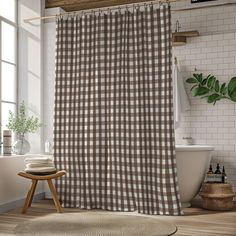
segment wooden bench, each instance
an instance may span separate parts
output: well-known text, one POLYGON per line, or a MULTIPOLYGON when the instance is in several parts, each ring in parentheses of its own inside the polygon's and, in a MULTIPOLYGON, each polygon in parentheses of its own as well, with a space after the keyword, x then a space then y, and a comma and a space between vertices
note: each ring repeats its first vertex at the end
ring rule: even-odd
POLYGON ((60 203, 58 199, 56 190, 54 185, 52 181, 52 179, 55 179, 61 177, 66 174, 66 171, 62 170, 63 171, 59 171, 53 174, 47 175, 35 175, 22 171, 17 174, 20 176, 29 179, 31 179, 31 186, 27 194, 24 205, 22 210, 22 214, 24 214, 28 211, 27 210, 31 205, 37 184, 39 180, 47 180, 48 184, 49 187, 52 194, 52 196, 56 209, 58 213, 62 213, 62 209, 60 203))

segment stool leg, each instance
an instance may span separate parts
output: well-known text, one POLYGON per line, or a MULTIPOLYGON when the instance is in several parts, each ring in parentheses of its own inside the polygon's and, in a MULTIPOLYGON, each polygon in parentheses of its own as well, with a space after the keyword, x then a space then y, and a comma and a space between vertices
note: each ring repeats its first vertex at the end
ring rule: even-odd
POLYGON ((25 214, 27 210, 27 209, 30 205, 32 203, 30 203, 32 200, 35 189, 37 184, 37 180, 32 180, 31 186, 27 194, 27 197, 26 197, 24 205, 22 210, 22 214, 25 214))
POLYGON ((47 181, 51 192, 52 194, 53 200, 58 213, 62 213, 62 209, 60 203, 58 199, 56 190, 53 184, 51 179, 48 179, 47 181))
POLYGON ((29 203, 28 207, 30 207, 32 203, 33 198, 36 188, 38 181, 39 180, 34 180, 35 182, 33 186, 31 197, 29 201, 29 203))

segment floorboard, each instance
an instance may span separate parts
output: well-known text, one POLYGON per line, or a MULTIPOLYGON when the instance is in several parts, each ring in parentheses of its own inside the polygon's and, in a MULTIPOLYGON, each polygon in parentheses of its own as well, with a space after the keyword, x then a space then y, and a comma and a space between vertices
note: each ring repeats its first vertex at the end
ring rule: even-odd
MULTIPOLYGON (((236 204, 232 211, 224 212, 208 211, 201 208, 198 201, 198 203, 193 203, 193 207, 184 209, 185 215, 183 216, 156 216, 157 218, 175 224, 178 228, 178 232, 174 235, 179 236, 236 236, 236 204)), ((32 204, 32 207, 28 210, 27 214, 22 215, 20 208, 12 210, 6 213, 0 215, 0 236, 14 235, 14 229, 16 225, 22 222, 39 217, 55 213, 55 209, 52 200, 42 200, 32 204)), ((77 209, 68 209, 64 209, 65 212, 78 212, 82 210, 77 209)))

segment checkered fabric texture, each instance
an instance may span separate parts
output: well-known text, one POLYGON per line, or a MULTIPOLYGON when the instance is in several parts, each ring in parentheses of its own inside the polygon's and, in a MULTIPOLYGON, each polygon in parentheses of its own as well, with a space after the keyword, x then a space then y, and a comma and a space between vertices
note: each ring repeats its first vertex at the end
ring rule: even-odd
POLYGON ((164 4, 157 9, 151 5, 143 9, 137 8, 130 11, 110 11, 103 13, 77 15, 65 18, 59 17, 57 21, 56 81, 55 99, 54 136, 54 152, 56 167, 67 171, 67 175, 56 181, 57 190, 64 207, 77 207, 87 209, 97 208, 116 211, 136 211, 147 214, 176 215, 181 214, 178 188, 174 137, 171 70, 171 20, 170 7, 164 4))

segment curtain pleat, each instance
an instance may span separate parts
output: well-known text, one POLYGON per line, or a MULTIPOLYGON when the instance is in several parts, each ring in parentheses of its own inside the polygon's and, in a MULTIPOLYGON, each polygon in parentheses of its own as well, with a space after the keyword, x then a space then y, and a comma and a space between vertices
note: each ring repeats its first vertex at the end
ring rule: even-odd
POLYGON ((55 96, 54 137, 54 153, 56 168, 67 170, 67 175, 55 182, 60 199, 65 207, 78 207, 88 209, 98 208, 116 211, 136 211, 147 214, 156 214, 177 215, 181 214, 176 169, 175 143, 174 138, 171 69, 171 18, 169 6, 163 4, 157 9, 150 5, 141 10, 137 8, 130 12, 111 11, 106 14, 87 14, 57 19, 56 72, 55 96))

